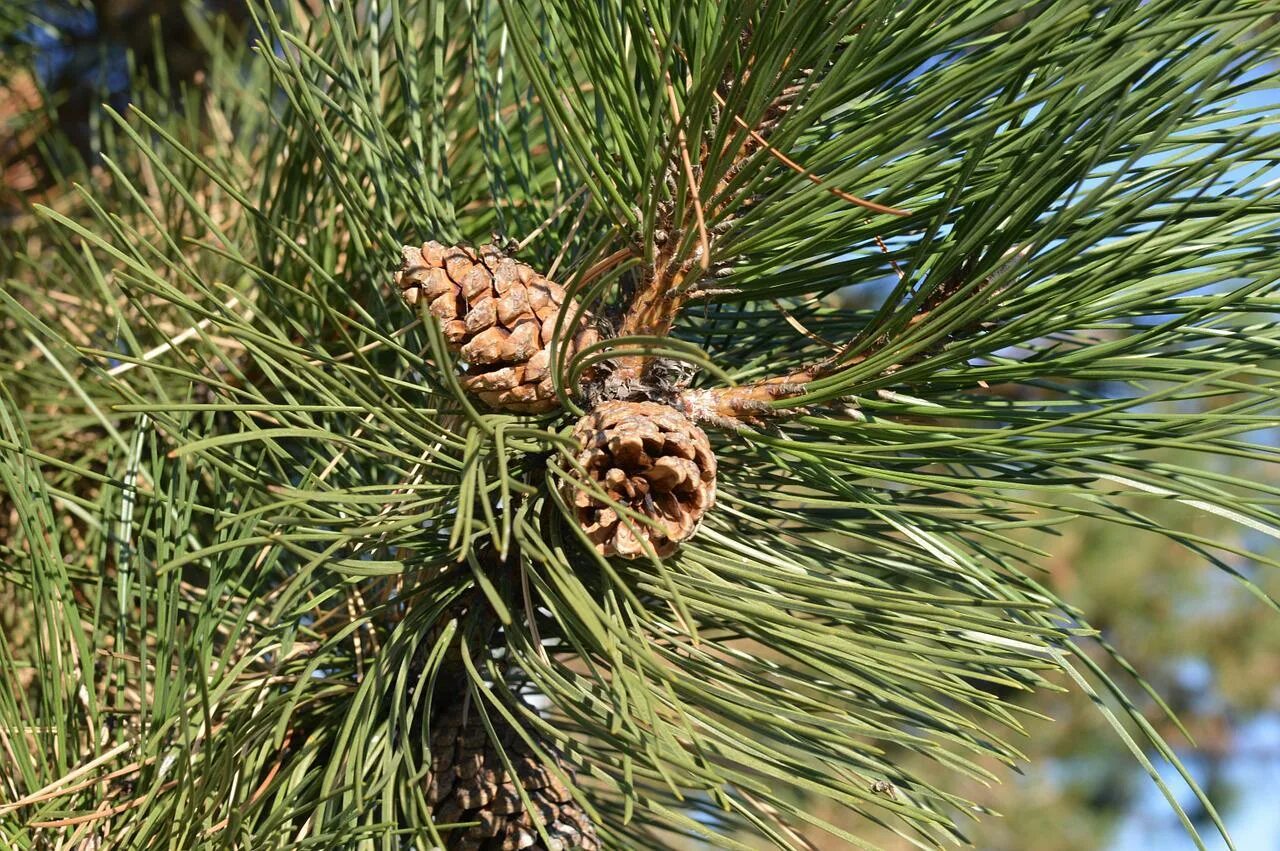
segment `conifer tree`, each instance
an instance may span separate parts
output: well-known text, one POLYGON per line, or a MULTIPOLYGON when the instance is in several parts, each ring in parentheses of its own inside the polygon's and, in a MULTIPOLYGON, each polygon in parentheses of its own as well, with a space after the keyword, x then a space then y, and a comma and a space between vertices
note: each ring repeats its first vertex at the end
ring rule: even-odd
POLYGON ((50 139, 45 160, 69 190, 12 219, 0 269, 0 580, 23 628, 0 619, 0 838, 20 848, 802 849, 869 846, 872 827, 923 849, 962 843, 978 809, 955 791, 966 781, 997 782, 1022 763, 1023 692, 1068 688, 1088 695, 1200 844, 1226 827, 1145 709, 1165 705, 1080 611, 1047 588, 1027 532, 1092 517, 1159 534, 1233 576, 1273 610, 1246 563, 1280 567, 1263 549, 1279 536, 1275 483, 1223 471, 1222 458, 1273 465, 1277 448, 1258 434, 1276 425, 1280 133, 1269 75, 1280 41, 1269 0, 858 0, 645 3, 628 0, 383 0, 250 4, 250 49, 219 19, 188 11, 210 59, 188 82, 152 72, 124 111, 104 107, 87 164, 50 139), (1217 539, 1134 500, 1236 524, 1254 538, 1217 539), (1188 786, 1207 819, 1193 822, 1173 789, 1188 786))

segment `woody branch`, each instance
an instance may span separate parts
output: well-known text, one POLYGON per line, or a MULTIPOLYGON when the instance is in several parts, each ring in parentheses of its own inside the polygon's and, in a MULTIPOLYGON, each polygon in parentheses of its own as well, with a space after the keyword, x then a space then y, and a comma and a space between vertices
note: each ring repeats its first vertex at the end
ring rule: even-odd
MULTIPOLYGON (((729 135, 719 160, 730 159, 705 205, 701 182, 709 164, 711 148, 703 143, 696 164, 692 156, 669 71, 666 82, 668 107, 677 131, 674 155, 679 161, 670 163, 668 175, 681 171, 687 183, 685 210, 669 211, 661 225, 673 225, 656 247, 655 256, 626 311, 619 330, 619 336, 668 336, 681 310, 691 300, 707 293, 696 285, 712 266, 715 237, 715 226, 732 206, 731 182, 748 160, 761 151, 835 196, 873 212, 904 216, 909 212, 866 200, 826 184, 822 179, 774 147, 767 139, 794 108, 805 84, 799 82, 784 87, 768 105, 755 125, 729 110, 726 98, 716 91, 712 94, 726 120, 731 120, 739 131, 729 135), (697 241, 682 239, 679 230, 692 220, 698 228, 697 241)), ((794 388, 819 376, 805 372, 760 383, 751 393, 734 397, 734 404, 747 406, 743 411, 794 393, 794 388)), ((615 363, 614 380, 624 383, 642 383, 653 355, 620 356, 615 363)), ((813 73, 812 69, 800 69, 805 78, 813 73)), ((750 74, 749 69, 737 84, 745 83, 750 74)), ((726 80, 723 86, 732 87, 736 83, 726 80)))
MULTIPOLYGON (((678 402, 685 412, 696 421, 729 427, 740 424, 761 425, 768 419, 805 413, 803 408, 779 409, 773 404, 809 393, 809 385, 816 380, 832 376, 861 364, 888 348, 895 339, 887 335, 879 335, 857 354, 849 355, 856 340, 815 364, 789 374, 765 379, 738 386, 682 391, 678 402)), ((979 297, 996 280, 1002 277, 1001 271, 985 276, 973 292, 966 284, 972 280, 970 264, 964 264, 959 271, 937 287, 920 305, 907 324, 907 331, 929 320, 958 297, 979 297)), ((882 374, 889 374, 938 350, 935 346, 885 368, 882 374)), ((980 332, 988 323, 976 322, 952 332, 947 339, 956 339, 980 332)))

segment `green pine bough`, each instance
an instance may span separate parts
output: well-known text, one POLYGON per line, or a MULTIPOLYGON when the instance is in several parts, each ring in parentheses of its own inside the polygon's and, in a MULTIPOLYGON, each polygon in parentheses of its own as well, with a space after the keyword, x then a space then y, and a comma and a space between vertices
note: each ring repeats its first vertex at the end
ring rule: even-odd
POLYGON ((191 17, 209 58, 199 80, 137 85, 133 106, 94 125, 100 160, 60 167, 58 190, 10 218, 0 257, 0 597, 23 616, 0 619, 0 839, 13 848, 936 848, 963 842, 992 809, 969 797, 1023 763, 1030 694, 1065 689, 1086 695, 1160 789, 1199 848, 1226 827, 1163 733, 1181 728, 1170 707, 1047 580, 1037 534, 1089 519, 1147 531, 1227 571, 1272 610, 1263 571, 1277 566, 1274 465, 1280 260, 1280 130, 1268 78, 1280 40, 1267 0, 743 2, 390 2, 251 6, 252 50, 219 18, 191 17))

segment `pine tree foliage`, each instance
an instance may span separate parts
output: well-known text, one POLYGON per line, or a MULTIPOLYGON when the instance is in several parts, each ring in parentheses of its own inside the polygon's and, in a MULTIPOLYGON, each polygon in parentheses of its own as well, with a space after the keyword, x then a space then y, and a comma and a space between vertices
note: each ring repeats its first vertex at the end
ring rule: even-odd
POLYGON ((1143 709, 1161 703, 1138 676, 1110 678, 1094 651, 1114 652, 1071 605, 1045 588, 1024 531, 1089 516, 1159 533, 1230 573, 1274 609, 1243 565, 1280 566, 1244 545, 1146 517, 1133 498, 1214 514, 1261 538, 1278 538, 1275 486, 1220 471, 1221 457, 1274 464, 1277 450, 1257 436, 1276 423, 1280 133, 1267 71, 1280 43, 1267 0, 1073 0, 1035 5, 994 0, 646 2, 388 0, 371 4, 254 5, 252 56, 195 17, 213 58, 201 86, 177 93, 161 81, 101 123, 103 155, 71 196, 34 209, 5 236, 0 299, 0 579, 31 618, 0 641, 0 837, 14 847, 453 848, 466 826, 432 819, 430 722, 462 704, 487 728, 505 766, 536 759, 588 816, 605 848, 670 849, 685 835, 713 848, 871 847, 856 826, 876 823, 924 849, 962 842, 975 810, 937 775, 996 782, 1023 761, 1016 692, 1070 687, 1088 693, 1203 847, 1174 790, 1188 783, 1218 833, 1223 823, 1143 709), (404 307, 391 281, 405 243, 480 244, 496 239, 612 326, 612 335, 557 362, 558 411, 533 417, 490 410, 465 391, 439 324, 404 307), (601 557, 572 519, 573 423, 599 400, 577 392, 590 368, 619 378, 603 392, 714 399, 707 427, 718 465, 715 507, 673 557, 601 557), (815 815, 817 798, 853 815, 837 825, 815 815), (946 770, 926 777, 917 756, 946 770))

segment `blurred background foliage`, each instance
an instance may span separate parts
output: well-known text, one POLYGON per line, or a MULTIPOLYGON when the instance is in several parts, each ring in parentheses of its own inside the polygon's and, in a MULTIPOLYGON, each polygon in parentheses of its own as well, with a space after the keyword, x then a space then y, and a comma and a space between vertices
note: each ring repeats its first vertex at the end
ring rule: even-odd
MULTIPOLYGON (((1046 584, 1089 615, 1092 622, 1170 704, 1194 739, 1194 746, 1149 704, 1146 715, 1188 761, 1189 767, 1218 807, 1241 848, 1280 848, 1280 821, 1274 813, 1274 782, 1280 778, 1280 750, 1275 737, 1280 711, 1280 625, 1226 575, 1206 568, 1202 560, 1162 538, 1087 519, 1070 525, 1062 535, 1037 542, 1052 553, 1046 584), (1266 844, 1248 844, 1262 836, 1266 844)), ((1164 803, 1151 798, 1148 779, 1134 766, 1085 695, 1073 690, 1058 694, 1040 693, 1024 704, 1051 719, 1028 722, 1029 768, 998 786, 968 788, 962 793, 1003 813, 1003 819, 985 819, 974 826, 974 845, 980 849, 1056 851, 1193 848, 1164 803)), ((1201 524, 1199 531, 1230 536, 1226 526, 1165 503, 1154 513, 1170 522, 1201 524)), ((1277 576, 1260 571, 1255 578, 1271 596, 1280 592, 1277 576)), ((1095 661, 1108 668, 1112 661, 1097 652, 1095 661)), ((1189 813, 1196 819, 1194 801, 1188 800, 1189 813)), ((1247 563, 1236 566, 1254 576, 1247 563)), ((1275 470, 1257 472, 1275 478, 1275 470)))
MULTIPOLYGON (((1166 537, 1084 518, 1054 535, 1042 530, 1020 532, 1053 556, 1046 562, 1044 583, 1081 611, 1173 707, 1194 739, 1194 746, 1151 704, 1147 716, 1179 750, 1245 849, 1280 848, 1280 822, 1273 812, 1280 775, 1280 625, 1240 585, 1166 537), (1249 837, 1269 836, 1271 844, 1251 845, 1249 837)), ((104 189, 111 181, 99 158, 105 130, 100 103, 123 109, 137 101, 201 113, 197 122, 213 140, 226 129, 225 117, 202 113, 212 40, 230 46, 218 61, 231 61, 250 47, 246 11, 236 0, 206 0, 197 7, 181 0, 97 0, 90 4, 11 0, 0 9, 0 161, 4 177, 0 192, 0 279, 23 279, 18 256, 39 252, 47 235, 31 217, 31 203, 45 203, 73 217, 82 201, 69 191, 69 180, 91 180, 104 189)), ((1041 691, 1021 702, 1046 719, 1028 721, 1027 771, 992 787, 954 788, 956 793, 1004 814, 975 823, 969 833, 976 847, 993 851, 1051 851, 1191 847, 1190 841, 1085 695, 1074 689, 1056 693, 1041 691)), ((1141 510, 1166 524, 1225 541, 1248 533, 1207 513, 1193 512, 1171 501, 1144 501, 1141 510)), ((30 644, 28 614, 32 603, 17 586, 0 584, 0 634, 18 661, 30 644)), ((79 445, 38 447, 61 458, 93 458, 110 438, 86 411, 79 445)), ((1274 598, 1280 598, 1280 576, 1241 560, 1230 565, 1274 598)), ((101 333, 67 305, 53 304, 44 311, 86 339, 101 333)), ((872 825, 847 827, 888 848, 910 847, 872 825)), ((1221 470, 1280 486, 1280 470, 1273 468, 1221 470)), ((0 493, 0 558, 4 557, 13 514, 0 493)), ((64 553, 67 561, 93 570, 97 553, 64 553)), ((1237 541, 1243 548, 1276 555, 1276 546, 1267 540, 1237 541)), ((852 306, 874 306, 866 287, 845 296, 852 306)), ((1097 663, 1111 669, 1115 661, 1093 647, 1097 663)), ((836 822, 846 817, 835 811, 818 814, 836 822)), ((69 514, 59 521, 72 526, 79 521, 69 514)), ((1183 802, 1197 818, 1193 797, 1183 802)), ((98 499, 90 484, 84 500, 98 499)), ((935 770, 922 759, 917 771, 935 770)))

